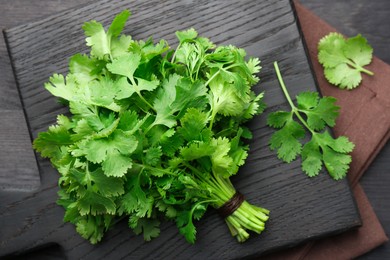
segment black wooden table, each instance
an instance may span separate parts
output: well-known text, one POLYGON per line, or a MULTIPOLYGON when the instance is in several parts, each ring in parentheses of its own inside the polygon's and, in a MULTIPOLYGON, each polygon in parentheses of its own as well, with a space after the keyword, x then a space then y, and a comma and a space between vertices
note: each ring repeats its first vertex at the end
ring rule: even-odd
MULTIPOLYGON (((0 148, 0 184, 2 189, 14 189, 9 191, 14 193, 17 199, 20 190, 30 190, 39 185, 39 178, 34 156, 32 151, 28 144, 30 139, 13 76, 4 40, 0 38, 0 75, 1 79, 0 86, 0 120, 5 123, 0 123, 0 140, 2 144, 0 148)), ((366 0, 352 1, 315 1, 301 0, 303 4, 345 34, 351 36, 361 32, 374 47, 375 55, 390 64, 390 53, 388 49, 390 45, 390 1, 384 0, 378 0, 374 2, 366 0)), ((29 1, 17 0, 12 1, 0 0, 0 28, 10 27, 39 19, 48 15, 88 2, 88 0, 70 0, 66 1, 52 0, 29 1)), ((365 190, 387 233, 390 229, 390 211, 388 205, 390 194, 388 187, 390 167, 390 145, 387 144, 366 173, 361 181, 365 190)), ((390 245, 387 244, 360 258, 363 259, 384 259, 390 257, 390 245)), ((56 257, 55 250, 45 249, 27 256, 39 259, 45 256, 50 259, 56 257)))

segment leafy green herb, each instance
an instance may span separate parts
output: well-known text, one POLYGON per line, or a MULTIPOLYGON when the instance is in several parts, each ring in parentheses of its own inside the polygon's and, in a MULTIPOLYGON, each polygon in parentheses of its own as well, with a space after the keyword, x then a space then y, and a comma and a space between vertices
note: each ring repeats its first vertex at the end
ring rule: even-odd
POLYGON ((345 39, 340 33, 331 33, 320 39, 318 46, 318 56, 319 62, 323 65, 325 77, 330 83, 338 86, 342 89, 352 89, 357 87, 360 83, 362 79, 361 72, 363 72, 369 75, 374 75, 374 73, 363 67, 371 63, 373 50, 371 46, 368 44, 366 39, 360 35, 347 39, 345 39))
POLYGON ((333 127, 339 114, 339 107, 335 105, 336 99, 332 97, 324 97, 320 98, 317 92, 302 92, 296 96, 297 106, 293 103, 282 78, 277 62, 274 65, 279 82, 282 89, 291 108, 291 111, 279 111, 271 113, 268 117, 267 124, 272 127, 280 129, 273 134, 270 141, 270 148, 277 151, 279 158, 288 163, 296 159, 298 155, 302 155, 302 170, 310 177, 317 176, 324 165, 333 179, 337 180, 345 177, 351 161, 351 156, 347 154, 353 151, 354 144, 349 141, 347 137, 342 136, 334 139, 326 128, 326 126, 333 127), (311 139, 302 146, 301 141, 306 135, 307 130, 311 134, 311 139))
MULTIPOLYGON (((77 54, 70 59, 69 72, 66 76, 54 74, 44 87, 69 106, 70 114, 58 116, 57 123, 38 135, 34 142, 34 147, 44 157, 49 158, 60 174, 59 204, 65 208, 64 220, 75 224, 77 231, 92 243, 96 243, 102 239, 104 232, 110 228, 120 219, 126 217, 130 228, 137 234, 143 233, 145 241, 160 235, 159 222, 164 218, 174 220, 180 231, 190 243, 194 243, 196 235, 195 220, 201 219, 208 206, 219 208, 237 192, 228 178, 237 173, 240 166, 245 163, 249 147, 241 139, 251 137, 250 131, 242 124, 263 111, 262 93, 256 95, 250 88, 260 80, 254 75, 260 71, 258 58, 245 59, 245 50, 232 46, 215 46, 208 38, 199 37, 194 29, 178 32, 179 45, 173 52, 164 40, 155 44, 152 40, 136 41, 131 36, 120 34, 131 12, 125 10, 115 18, 107 31, 96 21, 86 22, 83 27, 87 37, 86 42, 91 48, 89 55, 77 54)), ((268 217, 269 210, 254 206, 245 201, 236 211, 225 219, 231 233, 242 243, 249 237, 249 230, 260 234, 268 217)))

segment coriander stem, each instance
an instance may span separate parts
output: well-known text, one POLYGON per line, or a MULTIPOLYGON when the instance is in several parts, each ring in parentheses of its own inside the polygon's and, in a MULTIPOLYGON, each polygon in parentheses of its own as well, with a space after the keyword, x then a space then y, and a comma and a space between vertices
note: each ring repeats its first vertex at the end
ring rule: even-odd
POLYGON ((175 51, 171 59, 171 63, 173 63, 175 59, 177 51, 181 46, 181 43, 180 43, 175 50, 175 51))
POLYGON ((223 67, 219 69, 216 73, 214 73, 212 77, 210 77, 208 81, 205 84, 205 86, 208 86, 210 82, 214 79, 214 77, 218 75, 222 69, 223 70, 225 71, 227 70, 234 67, 238 66, 240 66, 236 64, 232 64, 224 68, 223 67))
POLYGON ((156 167, 146 165, 138 163, 134 163, 132 164, 140 167, 143 169, 147 169, 152 170, 159 171, 166 174, 171 175, 175 175, 175 174, 167 170, 158 168, 156 167))
POLYGON ((208 86, 211 81, 220 73, 220 70, 217 71, 217 72, 213 74, 205 84, 205 86, 208 86))
POLYGON ((156 111, 150 103, 146 100, 145 100, 141 94, 139 89, 137 88, 138 86, 135 81, 133 77, 128 77, 130 80, 135 90, 135 91, 141 100, 150 108, 155 112, 156 112, 156 111))
POLYGON ((215 117, 217 113, 215 109, 214 108, 211 116, 211 118, 209 128, 211 131, 212 129, 215 117))
POLYGON ((279 82, 279 83, 283 91, 286 98, 290 105, 293 110, 296 108, 291 99, 284 82, 279 69, 278 64, 275 60, 274 65, 274 66, 279 82))
POLYGON ((347 64, 356 69, 369 75, 373 76, 374 74, 373 72, 368 70, 364 68, 359 65, 358 65, 351 61, 348 61, 347 64))
POLYGON ((375 75, 374 74, 373 72, 366 69, 362 67, 360 67, 359 70, 371 76, 375 75))
POLYGON ((307 129, 314 135, 315 133, 308 125, 306 122, 299 113, 298 109, 297 108, 294 104, 288 92, 282 77, 278 66, 278 64, 275 60, 274 65, 274 66, 279 82, 281 87, 288 102, 291 107, 292 111, 307 129))
POLYGON ((308 125, 304 119, 303 119, 298 110, 299 109, 294 108, 292 111, 297 117, 306 128, 310 131, 313 136, 315 133, 308 125))

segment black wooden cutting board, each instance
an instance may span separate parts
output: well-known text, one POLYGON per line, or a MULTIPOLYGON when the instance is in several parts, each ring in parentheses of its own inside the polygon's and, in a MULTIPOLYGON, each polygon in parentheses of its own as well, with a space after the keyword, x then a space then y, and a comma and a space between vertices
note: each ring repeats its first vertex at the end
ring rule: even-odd
POLYGON ((124 258, 135 259, 231 259, 245 257, 254 257, 264 253, 295 245, 305 241, 344 231, 360 224, 360 220, 346 180, 334 181, 324 172, 318 178, 309 179, 301 172, 299 161, 289 164, 282 163, 268 147, 270 137, 274 130, 265 126, 266 116, 269 112, 289 107, 277 82, 272 63, 277 59, 292 97, 300 91, 316 90, 315 84, 291 4, 288 0, 270 1, 193 1, 189 0, 183 1, 116 1, 104 0, 58 14, 43 20, 6 30, 5 34, 16 78, 32 138, 55 122, 56 115, 67 111, 42 86, 54 72, 66 73, 68 58, 75 53, 87 51, 81 26, 85 21, 95 19, 108 25, 115 15, 127 7, 133 14, 124 31, 137 39, 145 39, 152 35, 155 39, 165 38, 174 47, 177 43, 173 32, 193 26, 203 36, 209 37, 216 44, 232 44, 246 49, 249 55, 259 57, 262 61, 261 81, 256 88, 256 92, 265 91, 268 108, 265 114, 255 118, 250 124, 254 134, 249 158, 233 181, 237 189, 245 195, 248 201, 271 210, 271 217, 263 234, 254 236, 243 244, 239 244, 231 236, 223 220, 212 210, 196 225, 198 229, 196 245, 187 244, 172 223, 163 224, 160 237, 150 242, 144 242, 142 237, 134 235, 124 221, 108 232, 100 244, 93 246, 79 236, 72 225, 62 223, 63 209, 55 204, 56 198, 58 175, 47 160, 37 157, 42 186, 34 192, 26 193, 16 202, 10 203, 13 193, 2 194, 0 209, 0 256, 23 251, 50 243, 59 244, 69 259, 120 259, 124 258))

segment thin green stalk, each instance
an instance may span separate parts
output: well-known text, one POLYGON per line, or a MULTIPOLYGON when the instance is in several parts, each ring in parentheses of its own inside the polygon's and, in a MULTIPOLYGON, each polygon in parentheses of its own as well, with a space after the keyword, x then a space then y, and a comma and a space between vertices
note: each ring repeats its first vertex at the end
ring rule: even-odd
POLYGON ((298 108, 295 106, 288 92, 282 77, 278 66, 278 64, 275 60, 274 65, 274 67, 276 72, 279 83, 286 98, 292 110, 292 111, 307 129, 314 135, 315 135, 315 132, 310 128, 306 122, 302 117, 299 112, 298 108))
POLYGON ((133 77, 131 77, 129 78, 132 84, 135 89, 135 91, 141 100, 150 108, 155 112, 156 112, 156 111, 152 105, 146 100, 144 98, 141 94, 139 90, 135 87, 139 87, 138 86, 135 81, 133 77))
POLYGON ((230 65, 224 68, 223 67, 219 69, 216 73, 214 73, 212 77, 210 77, 208 81, 205 84, 205 86, 208 86, 209 84, 221 71, 222 70, 226 71, 231 68, 239 66, 240 65, 235 64, 231 64, 233 65, 230 65))
POLYGON ((213 74, 205 84, 205 86, 208 86, 211 81, 220 73, 220 70, 217 71, 217 72, 213 74))
POLYGON ((138 166, 144 169, 148 169, 157 171, 170 175, 175 176, 175 174, 169 171, 164 169, 158 168, 151 166, 146 165, 137 163, 133 163, 133 165, 138 166))
POLYGON ((281 87, 287 100, 289 103, 292 109, 294 109, 296 108, 291 99, 288 92, 280 72, 278 65, 279 64, 275 61, 274 63, 274 67, 281 87))
POLYGON ((218 112, 214 109, 212 109, 211 119, 210 120, 209 129, 212 130, 213 125, 215 117, 217 113, 218 112))
POLYGON ((374 74, 373 72, 366 69, 352 62, 348 61, 347 64, 356 69, 369 75, 373 76, 374 74))

